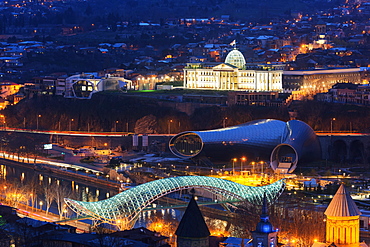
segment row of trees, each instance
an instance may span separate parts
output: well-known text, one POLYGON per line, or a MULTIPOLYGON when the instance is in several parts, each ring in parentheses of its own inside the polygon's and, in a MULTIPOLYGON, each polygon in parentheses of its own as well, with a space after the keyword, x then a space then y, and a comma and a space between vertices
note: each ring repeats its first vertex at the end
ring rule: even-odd
MULTIPOLYGON (((310 209, 310 204, 305 204, 306 198, 302 198, 302 196, 293 196, 289 193, 284 193, 274 204, 269 207, 270 220, 273 226, 277 229, 279 229, 278 238, 279 236, 279 241, 285 244, 292 243, 297 246, 311 246, 316 241, 324 241, 325 227, 324 215, 322 211, 318 211, 313 205, 310 209), (316 226, 313 229, 312 226, 316 226)), ((248 215, 248 217, 240 217, 236 220, 236 224, 239 225, 244 224, 248 231, 245 231, 245 237, 252 237, 247 233, 255 230, 256 224, 259 220, 259 216, 261 213, 261 208, 250 204, 246 203, 240 207, 240 213, 243 214, 248 215)))
POLYGON ((13 106, 9 106, 3 111, 6 118, 6 123, 8 127, 36 129, 58 130, 109 131, 128 131, 133 132, 136 126, 140 127, 143 121, 146 121, 145 117, 152 121, 152 129, 153 133, 176 133, 182 131, 193 129, 205 129, 218 128, 222 127, 224 123, 228 126, 244 123, 253 119, 270 118, 285 120, 289 118, 286 108, 264 107, 232 106, 228 107, 217 107, 219 106, 197 108, 191 115, 187 115, 173 107, 163 107, 158 100, 132 97, 127 97, 121 94, 102 94, 95 94, 91 100, 85 101, 56 97, 40 96, 36 98, 24 100, 13 106))
POLYGON ((40 136, 34 135, 35 136, 28 135, 24 136, 18 135, 13 135, 12 133, 8 133, 2 132, 0 135, 0 153, 1 151, 0 157, 3 158, 4 152, 8 153, 12 159, 18 160, 18 162, 26 162, 30 163, 38 157, 46 155, 45 150, 44 152, 42 143, 47 143, 49 142, 47 137, 40 136), (26 158, 26 160, 23 159, 26 158))
POLYGON ((27 207, 31 206, 31 209, 45 209, 46 213, 48 214, 52 204, 55 203, 60 218, 65 217, 71 212, 67 210, 67 206, 64 202, 64 198, 73 198, 78 199, 81 197, 79 193, 70 189, 70 188, 61 184, 59 180, 52 182, 50 178, 49 181, 42 181, 44 176, 40 175, 40 177, 34 177, 26 182, 25 184, 23 176, 20 180, 14 179, 0 180, 0 190, 3 202, 8 205, 17 208, 22 204, 27 207))
MULTIPOLYGON (((274 205, 270 206, 269 210, 270 220, 275 229, 279 229, 278 238, 279 236, 279 242, 287 244, 289 243, 298 246, 310 246, 316 241, 321 241, 324 239, 325 229, 324 214, 316 209, 303 208, 298 206, 286 207, 287 203, 291 204, 298 203, 299 198, 291 199, 285 195, 274 205)), ((257 224, 260 220, 261 208, 250 204, 244 204, 238 208, 238 217, 231 217, 226 221, 209 218, 205 219, 212 236, 234 236, 242 238, 251 238, 251 231, 255 230, 257 224)), ((178 220, 173 218, 171 214, 164 214, 160 211, 155 211, 149 218, 148 229, 158 232, 166 236, 172 237, 178 226, 178 220)), ((170 244, 172 240, 170 237, 170 244)))

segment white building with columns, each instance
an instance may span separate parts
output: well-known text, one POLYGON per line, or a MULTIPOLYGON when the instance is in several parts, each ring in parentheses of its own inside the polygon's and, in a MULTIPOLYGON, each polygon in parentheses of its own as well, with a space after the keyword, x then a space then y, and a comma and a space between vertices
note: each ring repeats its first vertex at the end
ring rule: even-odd
POLYGON ((188 63, 184 70, 184 88, 193 89, 227 90, 257 91, 282 91, 282 70, 275 69, 271 66, 265 68, 261 67, 257 69, 247 69, 245 60, 243 54, 235 48, 227 56, 224 63, 219 64, 193 63, 188 63))

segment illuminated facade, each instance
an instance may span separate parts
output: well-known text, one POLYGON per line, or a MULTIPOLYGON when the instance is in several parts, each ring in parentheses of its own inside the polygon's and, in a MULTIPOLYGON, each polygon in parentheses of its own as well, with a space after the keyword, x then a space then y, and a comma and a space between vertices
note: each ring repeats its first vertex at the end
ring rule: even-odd
POLYGON ((23 86, 23 85, 8 81, 7 81, 0 83, 0 97, 4 99, 8 98, 8 97, 17 93, 23 86))
POLYGON ((66 79, 66 86, 65 93, 64 97, 68 98, 89 99, 91 98, 93 93, 104 91, 125 91, 132 88, 132 84, 131 81, 126 79, 122 77, 112 77, 108 75, 102 78, 97 76, 93 73, 89 74, 83 74, 71 76, 66 79))
POLYGON ((198 158, 207 157, 214 161, 229 161, 235 157, 244 157, 253 158, 258 157, 264 159, 270 158, 270 165, 276 172, 283 173, 290 173, 294 171, 297 165, 299 160, 320 158, 321 154, 321 147, 315 132, 304 122, 297 120, 292 120, 287 122, 271 119, 262 119, 235 126, 219 129, 204 131, 189 131, 180 133, 172 138, 169 143, 169 147, 172 153, 181 158, 198 158))
POLYGON ((304 96, 313 95, 320 93, 327 92, 331 88, 337 83, 354 83, 356 84, 361 82, 360 68, 340 68, 342 69, 310 70, 305 70, 297 71, 299 70, 287 71, 283 71, 283 87, 285 92, 299 91, 300 93, 296 94, 298 98, 300 95, 304 96))
MULTIPOLYGON (((132 89, 135 90, 150 90, 161 89, 166 88, 166 86, 160 85, 158 85, 165 82, 169 82, 182 81, 183 79, 183 74, 178 72, 169 72, 171 73, 163 74, 157 74, 139 75, 130 79, 132 79, 132 89)), ((170 87, 168 84, 167 87, 170 87)))
POLYGON ((270 91, 282 91, 282 70, 256 69, 246 69, 245 59, 242 53, 234 48, 227 56, 225 62, 217 65, 202 63, 188 63, 184 70, 184 88, 195 89, 226 90, 270 91))
POLYGON ((333 244, 339 247, 368 247, 364 242, 360 242, 360 222, 359 217, 361 214, 355 203, 349 194, 346 190, 343 184, 341 185, 324 213, 327 217, 326 224, 326 243, 322 243, 320 242, 314 243, 313 247, 322 247, 327 246, 333 244))
POLYGON ((89 202, 77 201, 70 199, 65 199, 66 204, 75 212, 80 215, 84 215, 91 216, 93 219, 117 225, 125 228, 133 226, 139 215, 145 208, 150 207, 158 199, 166 195, 177 191, 189 189, 205 189, 215 194, 220 201, 227 201, 232 202, 245 200, 251 203, 262 204, 264 194, 267 198, 268 202, 272 202, 278 198, 284 189, 285 185, 284 181, 280 180, 272 184, 259 187, 252 187, 243 185, 230 181, 212 177, 198 176, 184 176, 182 177, 175 177, 157 180, 143 184, 122 192, 108 199, 97 202, 89 202))

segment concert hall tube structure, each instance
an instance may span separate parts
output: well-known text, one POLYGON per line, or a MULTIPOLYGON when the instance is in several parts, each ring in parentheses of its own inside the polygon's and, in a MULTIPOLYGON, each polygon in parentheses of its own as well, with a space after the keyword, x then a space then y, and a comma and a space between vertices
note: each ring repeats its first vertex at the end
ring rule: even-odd
POLYGON ((177 156, 183 158, 197 158, 206 157, 214 161, 226 161, 236 157, 246 156, 251 162, 251 159, 270 159, 270 164, 271 168, 278 172, 285 173, 292 173, 300 160, 312 160, 320 158, 321 152, 320 144, 314 131, 304 122, 297 120, 293 120, 286 122, 270 119, 263 119, 225 128, 205 131, 189 131, 180 133, 172 138, 169 143, 169 147, 172 153, 177 156))

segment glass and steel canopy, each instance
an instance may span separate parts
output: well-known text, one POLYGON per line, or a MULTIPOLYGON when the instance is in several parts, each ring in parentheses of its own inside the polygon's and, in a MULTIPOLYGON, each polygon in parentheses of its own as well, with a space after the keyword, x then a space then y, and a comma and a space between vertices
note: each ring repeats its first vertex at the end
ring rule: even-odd
POLYGON ((234 182, 218 178, 201 176, 182 176, 157 180, 143 184, 122 192, 108 199, 96 202, 90 202, 76 201, 71 199, 65 198, 66 204, 79 215, 85 215, 104 222, 116 224, 117 221, 125 220, 128 224, 132 226, 141 212, 159 198, 176 191, 187 189, 204 189, 215 194, 224 201, 232 202, 239 201, 245 201, 260 205, 262 204, 264 195, 266 195, 268 202, 272 202, 278 198, 282 192, 285 186, 284 180, 280 180, 272 184, 259 187, 254 187, 242 185, 234 182))

